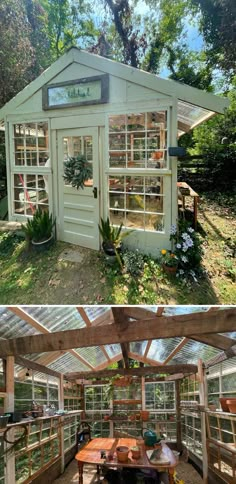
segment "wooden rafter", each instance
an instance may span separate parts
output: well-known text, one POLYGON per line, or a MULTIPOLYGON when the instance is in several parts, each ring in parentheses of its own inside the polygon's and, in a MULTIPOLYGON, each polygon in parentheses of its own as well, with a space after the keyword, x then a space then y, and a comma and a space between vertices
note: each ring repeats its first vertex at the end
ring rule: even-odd
POLYGON ((171 352, 163 363, 163 365, 167 364, 182 348, 186 345, 189 340, 190 339, 186 338, 187 337, 183 338, 181 342, 176 346, 172 352, 171 352))
POLYGON ((145 364, 151 365, 152 366, 161 365, 162 363, 156 360, 151 359, 143 356, 139 354, 134 353, 136 352, 130 352, 129 350, 128 356, 129 354, 129 358, 136 360, 145 364))
POLYGON ((208 335, 204 334, 202 335, 191 335, 190 338, 200 342, 204 343, 221 350, 227 350, 236 343, 236 340, 226 336, 219 334, 210 334, 208 335))
MULTIPOLYGON (((64 354, 66 354, 66 351, 56 351, 58 352, 54 352, 43 355, 36 360, 35 363, 43 366, 46 367, 58 359, 64 354)), ((29 366, 24 365, 24 368, 19 371, 18 374, 19 378, 24 377, 26 372, 29 367, 29 366)), ((27 360, 30 361, 32 360, 27 360)))
MULTIPOLYGON (((35 319, 21 308, 19 307, 8 307, 9 310, 15 314, 21 319, 28 323, 31 326, 41 333, 48 335, 52 335, 55 334, 51 332, 35 319)), ((89 367, 90 369, 94 369, 94 367, 83 358, 71 347, 72 348, 68 348, 68 351, 76 358, 85 365, 89 367)), ((37 353, 40 351, 33 351, 37 353)), ((27 354, 28 352, 24 353, 27 354)), ((75 347, 74 344, 73 347, 75 347)))
POLYGON ((38 372, 43 373, 59 378, 61 377, 61 373, 55 371, 43 365, 37 363, 37 362, 24 358, 20 356, 16 356, 15 359, 15 363, 19 365, 38 372))
POLYGON ((221 363, 230 358, 232 358, 236 356, 236 343, 235 345, 219 354, 213 357, 209 360, 206 362, 205 367, 208 368, 217 364, 221 363))
POLYGON ((77 372, 67 373, 64 375, 66 379, 71 380, 81 379, 100 378, 109 378, 118 374, 121 375, 146 376, 147 375, 159 375, 166 374, 170 375, 181 374, 192 374, 197 373, 198 369, 197 365, 189 364, 180 364, 178 365, 160 365, 151 367, 133 368, 121 368, 113 370, 104 370, 96 372, 77 372))
MULTIPOLYGON (((91 327, 92 325, 92 324, 84 308, 80 307, 77 307, 77 309, 80 315, 84 321, 87 327, 91 327)), ((107 360, 107 364, 110 364, 110 358, 104 346, 102 345, 101 344, 100 348, 107 360)))
POLYGON ((190 337, 194 329, 196 335, 235 331, 236 327, 236 308, 231 308, 209 313, 204 312, 164 317, 154 317, 150 319, 135 321, 130 321, 125 324, 122 333, 114 323, 97 327, 84 328, 77 330, 68 330, 57 332, 44 334, 40 334, 17 338, 13 338, 3 342, 0 339, 0 357, 11 355, 35 353, 70 349, 74 347, 78 348, 95 346, 103 344, 111 344, 135 341, 139 341, 180 336, 190 337))
MULTIPOLYGON (((113 307, 112 310, 113 315, 114 319, 114 322, 119 330, 122 331, 125 327, 127 323, 128 319, 127 315, 124 314, 124 308, 118 307, 113 307)), ((120 344, 125 368, 129 368, 129 358, 128 354, 129 350, 129 342, 125 342, 120 344)))

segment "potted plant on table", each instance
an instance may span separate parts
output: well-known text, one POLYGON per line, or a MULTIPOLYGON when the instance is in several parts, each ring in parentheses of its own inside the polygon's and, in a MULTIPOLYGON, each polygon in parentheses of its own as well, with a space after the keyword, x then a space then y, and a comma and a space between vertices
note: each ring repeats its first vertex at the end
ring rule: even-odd
POLYGON ((27 223, 22 225, 21 227, 29 243, 31 243, 36 251, 42 251, 48 249, 54 240, 54 236, 53 231, 55 224, 55 218, 47 211, 43 211, 39 207, 35 212, 32 219, 28 219, 27 223))
POLYGON ((165 250, 167 249, 162 249, 161 252, 160 262, 161 262, 163 269, 166 273, 171 274, 176 274, 178 266, 179 260, 175 253, 165 250))
POLYGON ((122 232, 123 225, 122 223, 118 226, 113 226, 110 221, 108 216, 106 220, 102 219, 99 226, 99 231, 102 238, 103 239, 102 246, 104 252, 108 258, 113 258, 109 260, 112 262, 116 259, 122 269, 123 266, 120 255, 121 245, 123 239, 128 236, 132 232, 131 230, 127 232, 122 232))

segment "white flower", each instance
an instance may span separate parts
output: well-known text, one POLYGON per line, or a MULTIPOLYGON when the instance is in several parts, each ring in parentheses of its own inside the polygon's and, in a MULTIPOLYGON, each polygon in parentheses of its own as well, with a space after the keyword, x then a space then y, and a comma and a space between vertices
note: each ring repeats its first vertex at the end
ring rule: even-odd
POLYGON ((190 236, 185 232, 182 234, 182 238, 185 240, 190 236))
POLYGON ((190 227, 186 230, 188 230, 188 232, 193 233, 194 231, 194 229, 190 227))
POLYGON ((181 249, 181 244, 177 243, 179 244, 176 244, 176 248, 181 249))
POLYGON ((177 227, 174 223, 172 226, 171 224, 170 233, 171 235, 175 235, 177 231, 177 227))
POLYGON ((188 248, 188 246, 184 241, 183 246, 182 248, 183 252, 187 252, 188 248))
POLYGON ((184 270, 182 269, 181 269, 178 271, 180 275, 183 275, 184 274, 184 270))
POLYGON ((181 259, 184 263, 187 263, 188 262, 188 258, 186 256, 182 256, 181 259))

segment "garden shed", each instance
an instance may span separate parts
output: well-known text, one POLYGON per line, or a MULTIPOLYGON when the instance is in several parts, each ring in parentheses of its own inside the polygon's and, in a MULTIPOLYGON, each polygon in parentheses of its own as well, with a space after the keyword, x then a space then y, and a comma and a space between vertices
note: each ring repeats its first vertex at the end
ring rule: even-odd
POLYGON ((57 226, 57 236, 61 240, 97 250, 100 246, 98 227, 99 220, 108 216, 116 226, 123 222, 125 229, 135 229, 126 242, 148 253, 156 254, 160 248, 169 246, 170 225, 176 222, 178 214, 177 191, 177 158, 168 150, 177 146, 178 137, 204 121, 215 113, 223 113, 228 104, 226 99, 171 80, 166 79, 78 49, 73 47, 0 110, 0 122, 4 123, 6 136, 9 215, 9 220, 23 221, 32 215, 37 207, 51 211, 56 218, 57 226), (65 160, 83 154, 93 171, 91 179, 79 190, 64 182, 63 176, 65 160))
MULTIPOLYGON (((80 449, 76 459, 86 449, 85 440, 91 438, 91 445, 99 438, 116 443, 120 439, 135 439, 143 447, 142 434, 149 429, 149 435, 162 435, 162 445, 176 452, 184 453, 203 475, 203 483, 236 483, 236 309, 217 307, 78 307, 69 306, 40 307, 36 306, 26 307, 15 306, 0 308, 1 408, 1 430, 0 482, 5 484, 53 482, 80 449), (5 423, 3 413, 10 417, 11 423, 5 423), (120 383, 122 379, 128 381, 128 387, 120 383)), ((173 471, 181 468, 177 461, 169 465, 169 482, 174 483, 173 471)), ((109 466, 109 462, 99 457, 94 463, 109 466)), ((84 482, 80 472, 79 483, 84 482)))

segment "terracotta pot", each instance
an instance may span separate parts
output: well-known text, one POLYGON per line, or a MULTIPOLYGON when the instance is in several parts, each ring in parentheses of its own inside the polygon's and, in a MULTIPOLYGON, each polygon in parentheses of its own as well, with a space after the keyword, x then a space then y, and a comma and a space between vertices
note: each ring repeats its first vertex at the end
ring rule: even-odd
POLYGON ((158 160, 162 158, 163 156, 163 151, 155 151, 157 152, 153 152, 152 155, 152 159, 158 160))
POLYGON ((106 421, 110 420, 110 416, 108 415, 104 415, 104 421, 106 421))
POLYGON ((166 272, 168 274, 172 274, 172 275, 176 274, 177 270, 177 266, 168 266, 164 264, 163 263, 163 267, 162 265, 164 272, 166 272))
POLYGON ((132 377, 122 377, 118 378, 113 381, 113 385, 116 386, 124 387, 125 386, 129 386, 132 382, 132 377))
POLYGON ((128 460, 128 458, 129 448, 125 446, 120 446, 116 448, 117 460, 120 462, 127 462, 128 460))
POLYGON ((149 411, 142 411, 140 412, 141 418, 143 421, 148 421, 149 417, 149 411))
POLYGON ((228 406, 230 413, 236 414, 236 398, 230 398, 232 399, 227 399, 226 403, 228 406))
POLYGON ((141 455, 140 449, 138 448, 131 448, 132 456, 133 459, 139 459, 141 455))
POLYGON ((228 399, 229 401, 229 398, 220 398, 219 400, 221 405, 222 411, 227 412, 229 412, 229 408, 227 402, 228 399))

